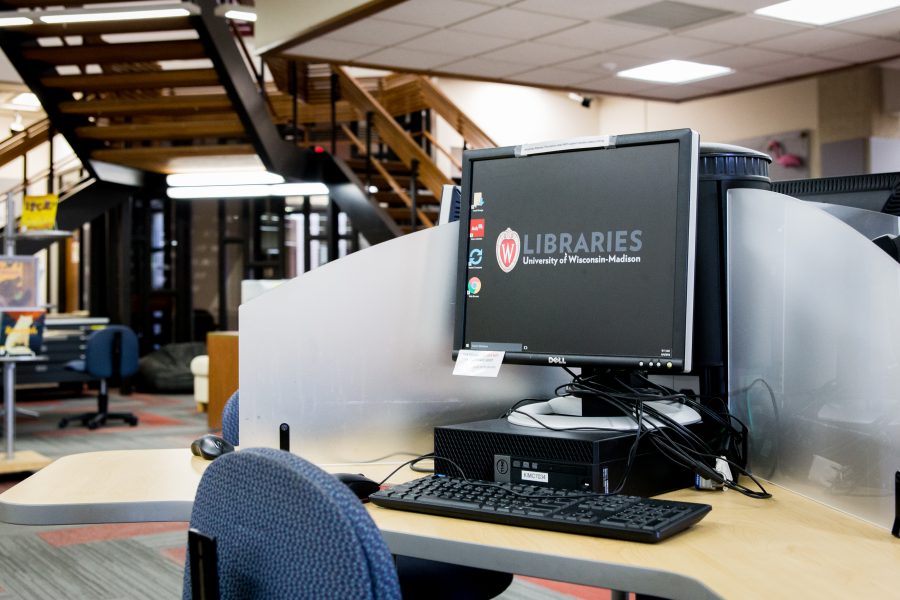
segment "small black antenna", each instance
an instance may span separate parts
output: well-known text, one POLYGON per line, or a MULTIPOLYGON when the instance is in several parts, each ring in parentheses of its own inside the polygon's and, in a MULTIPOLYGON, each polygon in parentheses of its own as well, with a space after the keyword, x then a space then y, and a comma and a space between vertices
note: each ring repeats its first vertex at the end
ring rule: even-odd
POLYGON ((282 423, 279 427, 279 448, 284 451, 290 451, 290 426, 286 423, 282 423))

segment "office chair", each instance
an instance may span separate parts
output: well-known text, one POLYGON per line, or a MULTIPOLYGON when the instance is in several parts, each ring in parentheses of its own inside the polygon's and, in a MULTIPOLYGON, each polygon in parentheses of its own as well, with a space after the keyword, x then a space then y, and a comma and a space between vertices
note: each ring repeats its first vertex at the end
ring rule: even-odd
POLYGON ((234 446, 239 446, 239 390, 237 390, 227 400, 222 413, 222 437, 234 446))
MULTIPOLYGON (((403 597, 408 600, 419 598, 434 600, 452 599, 457 600, 487 600, 500 594, 512 583, 513 574, 399 555, 394 557, 403 597)), ((238 389, 227 401, 222 413, 222 438, 236 446, 239 445, 239 413, 240 395, 238 389)))
MULTIPOLYGON (((341 598, 400 599, 400 590, 392 557, 377 528, 360 502, 342 482, 295 455, 272 448, 252 448, 224 455, 214 460, 205 471, 199 485, 190 520, 190 529, 215 540, 216 570, 219 596, 222 600, 254 598, 341 598)), ((209 597, 201 593, 193 595, 192 583, 199 583, 200 570, 192 577, 192 559, 200 560, 200 552, 194 557, 189 546, 184 575, 183 599, 209 597)), ((205 591, 212 587, 206 579, 205 591)))
POLYGON ((110 325, 89 335, 86 342, 85 359, 72 361, 66 364, 67 369, 78 371, 99 379, 100 387, 98 395, 98 410, 64 418, 59 423, 60 428, 66 427, 70 421, 79 421, 90 429, 96 429, 110 419, 120 419, 132 426, 138 425, 138 418, 132 413, 108 412, 108 380, 112 378, 127 377, 138 371, 138 343, 137 336, 130 328, 120 325, 110 325))

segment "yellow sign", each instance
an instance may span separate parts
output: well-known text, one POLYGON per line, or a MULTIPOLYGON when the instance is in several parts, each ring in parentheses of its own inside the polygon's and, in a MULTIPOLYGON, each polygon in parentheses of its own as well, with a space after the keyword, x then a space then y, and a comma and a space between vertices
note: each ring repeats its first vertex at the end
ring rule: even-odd
POLYGON ((21 229, 29 231, 36 230, 50 230, 55 229, 58 200, 57 194, 49 194, 40 196, 25 196, 23 200, 23 210, 21 218, 21 229))

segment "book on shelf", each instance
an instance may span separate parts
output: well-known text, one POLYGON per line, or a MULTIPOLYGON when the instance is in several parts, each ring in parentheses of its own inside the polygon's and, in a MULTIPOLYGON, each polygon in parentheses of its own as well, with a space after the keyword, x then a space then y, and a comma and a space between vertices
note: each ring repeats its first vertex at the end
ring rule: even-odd
POLYGON ((0 355, 37 355, 40 351, 43 337, 46 315, 46 309, 28 309, 26 310, 4 310, 0 316, 0 355))

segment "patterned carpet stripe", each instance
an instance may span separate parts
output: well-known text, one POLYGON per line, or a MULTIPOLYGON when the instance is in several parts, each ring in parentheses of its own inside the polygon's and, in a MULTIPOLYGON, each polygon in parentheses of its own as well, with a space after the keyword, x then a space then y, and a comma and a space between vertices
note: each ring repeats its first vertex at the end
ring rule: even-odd
POLYGON ((186 533, 187 529, 187 524, 183 522, 153 522, 147 523, 102 524, 42 532, 37 535, 51 545, 57 547, 121 539, 126 539, 165 532, 178 531, 186 533))
MULTIPOLYGON (((50 598, 64 598, 74 600, 152 600, 180 598, 186 539, 187 523, 135 523, 70 526, 15 526, 0 523, 0 600, 44 600, 50 598)), ((17 449, 34 450, 52 458, 79 452, 126 449, 189 447, 191 441, 208 431, 205 414, 197 412, 192 395, 157 395, 138 393, 122 396, 112 390, 109 410, 135 412, 142 422, 136 427, 116 425, 92 431, 74 424, 61 431, 56 425, 62 416, 95 410, 97 398, 93 395, 63 400, 54 399, 19 402, 20 406, 41 412, 37 419, 17 417, 17 449)), ((518 577, 499 600, 561 600, 575 598, 594 600, 609 598, 609 591, 518 577)), ((1 478, 0 492, 17 483, 15 478, 1 478)))

